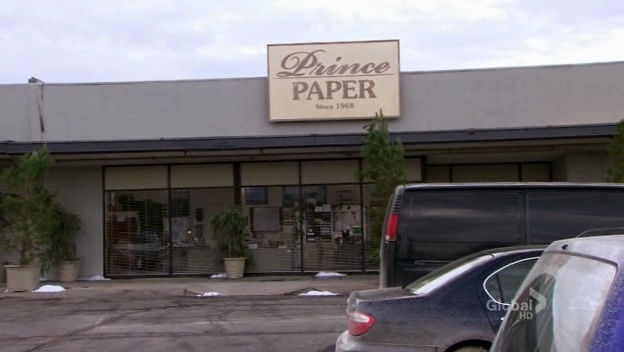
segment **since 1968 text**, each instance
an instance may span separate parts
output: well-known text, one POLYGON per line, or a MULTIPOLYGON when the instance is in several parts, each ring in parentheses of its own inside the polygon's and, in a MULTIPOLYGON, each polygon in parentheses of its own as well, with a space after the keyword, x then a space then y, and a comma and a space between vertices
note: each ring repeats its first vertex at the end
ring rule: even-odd
POLYGON ((334 104, 316 104, 315 107, 318 110, 335 110, 352 109, 356 108, 354 103, 336 103, 334 104))

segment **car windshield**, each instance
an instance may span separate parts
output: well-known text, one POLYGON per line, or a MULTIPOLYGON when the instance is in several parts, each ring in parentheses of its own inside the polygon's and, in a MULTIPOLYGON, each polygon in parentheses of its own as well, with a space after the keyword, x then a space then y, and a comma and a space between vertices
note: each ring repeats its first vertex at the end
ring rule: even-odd
POLYGON ((616 273, 616 268, 613 264, 584 257, 549 253, 544 255, 539 263, 526 279, 513 304, 517 309, 510 311, 500 332, 494 350, 501 351, 515 350, 538 351, 585 351, 590 349, 589 343, 604 301, 608 294, 616 273))
POLYGON ((484 262, 490 260, 493 256, 482 252, 471 255, 450 263, 426 275, 406 286, 405 289, 416 295, 420 295, 427 294, 445 285, 473 268, 478 266, 484 262))

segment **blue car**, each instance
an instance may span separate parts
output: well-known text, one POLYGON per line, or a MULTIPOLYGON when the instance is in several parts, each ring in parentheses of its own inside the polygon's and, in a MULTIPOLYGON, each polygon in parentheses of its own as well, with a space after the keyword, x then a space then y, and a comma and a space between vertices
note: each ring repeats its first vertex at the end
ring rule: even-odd
POLYGON ((348 327, 337 339, 335 351, 424 351, 465 352, 486 351, 490 346, 503 317, 520 285, 546 246, 518 246, 484 250, 454 261, 426 275, 404 287, 384 288, 351 292, 347 305, 348 327))
POLYGON ((521 351, 624 351, 624 259, 624 233, 620 235, 577 238, 554 242, 546 250, 523 282, 508 312, 491 348, 493 352, 521 351))

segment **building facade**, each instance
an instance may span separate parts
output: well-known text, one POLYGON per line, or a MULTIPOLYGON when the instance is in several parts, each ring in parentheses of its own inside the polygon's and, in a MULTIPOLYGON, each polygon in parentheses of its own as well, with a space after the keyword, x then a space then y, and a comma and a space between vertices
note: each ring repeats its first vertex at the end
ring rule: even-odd
MULTIPOLYGON (((381 204, 368 196, 369 183, 357 176, 363 165, 360 149, 365 135, 364 125, 376 112, 355 119, 270 121, 268 84, 266 78, 106 83, 55 84, 39 83, 0 85, 0 167, 10 165, 14 159, 47 143, 55 162, 47 184, 59 193, 64 204, 82 217, 86 232, 78 238, 78 253, 82 260, 81 275, 130 276, 159 275, 203 275, 223 272, 212 239, 209 219, 222 209, 235 204, 242 205, 249 222, 249 246, 255 257, 254 273, 376 270, 375 264, 367 260, 368 210, 381 204)), ((400 138, 406 150, 408 182, 538 181, 604 182, 608 168, 607 145, 618 121, 624 117, 624 62, 596 64, 430 72, 400 72, 400 116, 388 121, 393 137, 400 138)))

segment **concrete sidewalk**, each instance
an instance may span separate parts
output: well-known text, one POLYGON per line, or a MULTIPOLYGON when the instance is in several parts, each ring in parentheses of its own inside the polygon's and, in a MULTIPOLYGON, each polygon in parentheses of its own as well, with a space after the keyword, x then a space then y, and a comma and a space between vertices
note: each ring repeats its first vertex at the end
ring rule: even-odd
POLYGON ((62 284, 57 282, 42 282, 40 286, 47 285, 63 286, 66 290, 62 292, 25 292, 13 293, 5 292, 7 287, 0 284, 0 299, 12 297, 18 297, 34 299, 45 299, 98 296, 106 295, 155 296, 195 296, 209 292, 216 292, 226 296, 240 296, 295 295, 313 290, 326 291, 345 296, 352 291, 377 288, 379 283, 378 274, 356 274, 335 278, 316 278, 311 274, 304 276, 253 276, 233 280, 204 278, 158 278, 120 279, 101 281, 80 281, 62 284))

